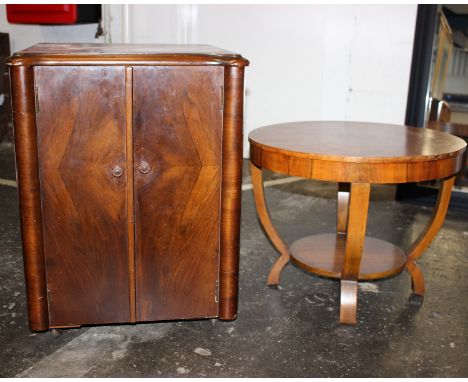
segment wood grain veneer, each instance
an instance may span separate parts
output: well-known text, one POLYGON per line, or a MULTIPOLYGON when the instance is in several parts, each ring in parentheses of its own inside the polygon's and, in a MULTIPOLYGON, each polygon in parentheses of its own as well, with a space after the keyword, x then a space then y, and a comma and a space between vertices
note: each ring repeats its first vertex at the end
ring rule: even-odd
POLYGON ((127 185, 126 175, 114 176, 112 172, 115 166, 126 169, 126 92, 124 67, 35 67, 35 84, 38 93, 37 100, 39 110, 36 114, 44 244, 47 273, 49 316, 51 326, 70 326, 88 323, 103 323, 129 321, 129 286, 127 220, 127 185))
POLYGON ((27 292, 29 326, 33 330, 37 331, 46 330, 49 326, 47 288, 42 225, 42 219, 37 141, 37 130, 35 117, 34 86, 34 72, 32 68, 20 66, 10 69, 11 92, 12 98, 12 110, 14 129, 15 151, 20 212, 24 267, 27 292))
POLYGON ((16 154, 30 329, 35 330, 71 327, 96 323, 109 323, 218 317, 227 320, 236 318, 239 250, 244 68, 249 62, 237 54, 209 46, 74 44, 39 44, 9 57, 12 86, 16 154))
POLYGON ((352 324, 356 323, 358 280, 371 280, 395 275, 405 267, 411 275, 413 293, 410 297, 411 302, 421 304, 425 291, 424 278, 415 262, 431 242, 442 225, 448 207, 455 174, 460 170, 466 145, 464 141, 456 137, 435 131, 404 126, 351 122, 297 122, 268 126, 254 130, 249 134, 251 168, 254 196, 258 214, 266 233, 280 254, 269 274, 267 285, 278 285, 281 271, 290 260, 306 270, 323 276, 339 278, 341 283, 340 322, 352 324), (338 182, 337 224, 336 233, 310 236, 294 242, 288 249, 269 219, 263 190, 262 168, 289 175, 338 182), (441 184, 437 204, 432 218, 425 229, 406 253, 392 244, 365 236, 371 183, 397 183, 440 179, 441 184))
POLYGON ((220 245, 221 254, 220 258, 219 293, 219 318, 226 320, 232 320, 236 318, 238 301, 238 281, 239 259, 240 231, 241 197, 243 136, 242 132, 244 96, 243 98, 244 67, 226 67, 224 74, 224 96, 223 115, 224 125, 223 130, 222 163, 221 220, 220 245))
POLYGON ((128 253, 129 291, 129 322, 136 322, 136 286, 135 263, 135 227, 134 180, 134 171, 127 171, 134 168, 133 131, 133 67, 125 67, 125 93, 126 123, 125 152, 127 168, 126 174, 127 188, 127 238, 128 244, 127 249, 128 253))
POLYGON ((163 67, 159 68, 135 67, 134 72, 134 101, 135 189, 136 219, 137 319, 143 321, 183 318, 216 317, 218 313, 217 295, 219 266, 220 206, 222 135, 222 88, 224 81, 224 72, 222 67, 163 67), (148 173, 141 170, 142 162, 149 166, 148 173))
MULTIPOLYGON (((291 244, 290 249, 293 256, 292 261, 300 264, 305 269, 311 272, 327 277, 340 279, 342 276, 346 246, 346 236, 341 234, 326 233, 308 236, 298 240, 291 244)), ((362 254, 362 259, 357 280, 370 280, 383 278, 391 276, 401 272, 406 262, 405 252, 398 247, 388 242, 371 237, 366 236, 362 254)))
POLYGON ((308 177, 320 180, 349 183, 358 182, 383 183, 395 183, 416 182, 448 177, 460 170, 462 163, 462 155, 466 145, 462 139, 436 131, 403 126, 354 122, 298 122, 287 124, 281 124, 257 129, 249 135, 251 161, 257 166, 292 176, 308 177))
POLYGON ((238 54, 207 45, 159 44, 91 44, 75 43, 53 44, 41 43, 16 53, 9 60, 9 66, 64 65, 70 66, 81 65, 91 66, 100 65, 128 65, 151 66, 161 65, 168 66, 234 66, 243 67, 249 64, 247 60, 238 54))

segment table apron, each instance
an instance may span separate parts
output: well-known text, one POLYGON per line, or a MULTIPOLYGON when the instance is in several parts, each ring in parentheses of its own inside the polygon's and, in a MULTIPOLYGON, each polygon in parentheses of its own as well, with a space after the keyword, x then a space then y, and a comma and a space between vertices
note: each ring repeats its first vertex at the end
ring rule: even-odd
POLYGON ((429 161, 368 163, 362 162, 344 162, 312 159, 292 156, 263 150, 256 146, 251 144, 250 155, 251 162, 258 167, 287 175, 326 181, 354 183, 399 183, 416 182, 447 178, 455 174, 462 168, 462 155, 429 161))

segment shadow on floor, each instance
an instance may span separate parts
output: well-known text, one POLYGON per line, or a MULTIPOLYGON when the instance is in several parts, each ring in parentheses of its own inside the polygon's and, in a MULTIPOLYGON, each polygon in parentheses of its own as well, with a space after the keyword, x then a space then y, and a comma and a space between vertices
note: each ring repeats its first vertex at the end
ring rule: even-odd
MULTIPOLYGON (((339 282, 311 275, 290 264, 283 270, 281 290, 273 290, 266 287, 266 277, 277 255, 259 225, 253 204, 251 190, 243 191, 242 199, 241 248, 239 316, 235 322, 208 320, 88 327, 61 331, 56 337, 51 333, 31 333, 27 324, 16 188, 0 186, 1 217, 0 222, 1 261, 0 274, 0 376, 59 377, 340 377, 468 377, 468 309, 465 301, 468 282, 465 272, 468 267, 468 222, 465 216, 451 210, 439 235, 420 261, 428 288, 425 304, 419 310, 407 305, 406 300, 410 292, 410 280, 406 272, 386 280, 362 284, 359 291, 358 323, 355 327, 338 324, 339 282)), ((310 181, 298 181, 266 188, 266 193, 274 223, 287 244, 306 235, 334 230, 336 210, 336 184, 310 181)), ((367 233, 407 248, 419 233, 430 216, 431 209, 394 202, 394 187, 374 187, 367 233)), ((0 174, 4 177, 14 177, 12 150, 3 148, 0 152, 0 174)), ((249 183, 249 172, 244 170, 244 182, 249 183)), ((278 176, 266 173, 267 180, 278 176)))

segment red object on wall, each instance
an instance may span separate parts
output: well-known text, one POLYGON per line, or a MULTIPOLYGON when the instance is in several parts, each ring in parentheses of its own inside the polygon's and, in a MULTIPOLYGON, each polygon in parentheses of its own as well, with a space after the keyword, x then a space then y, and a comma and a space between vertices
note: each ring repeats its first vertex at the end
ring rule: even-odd
POLYGON ((67 24, 88 23, 97 22, 101 16, 100 5, 90 4, 83 5, 71 4, 6 4, 7 19, 9 23, 32 24, 67 24))
POLYGON ((77 17, 78 13, 76 4, 25 4, 17 5, 10 4, 6 5, 7 19, 9 23, 45 24, 75 24, 77 21, 77 17))

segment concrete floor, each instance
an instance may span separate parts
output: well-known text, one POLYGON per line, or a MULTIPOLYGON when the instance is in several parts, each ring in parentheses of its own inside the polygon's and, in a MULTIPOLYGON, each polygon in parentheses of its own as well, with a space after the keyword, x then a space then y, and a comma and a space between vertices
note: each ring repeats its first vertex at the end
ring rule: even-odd
MULTIPOLYGON (((177 377, 468 377, 468 306, 465 301, 468 291, 468 219, 462 212, 450 211, 443 227, 436 239, 419 263, 425 275, 428 290, 424 304, 419 310, 406 303, 410 290, 410 278, 406 272, 390 279, 361 284, 359 292, 358 325, 352 326, 338 324, 339 282, 310 275, 293 265, 287 265, 282 276, 282 289, 275 290, 265 287, 266 276, 277 255, 262 230, 256 217, 251 190, 244 190, 242 197, 242 218, 239 315, 235 322, 209 320, 89 327, 62 331, 58 334, 29 332, 27 319, 16 189, 11 186, 0 186, 0 349, 0 377, 177 377)), ((267 197, 274 222, 287 243, 312 233, 334 231, 336 208, 336 184, 310 181, 296 181, 266 188, 267 197)), ((423 228, 431 213, 431 209, 393 201, 394 187, 373 187, 368 234, 407 248, 423 228)), ((11 148, 1 147, 0 152, 0 178, 15 179, 11 148)), ((248 169, 244 173, 244 184, 250 183, 248 169)))

